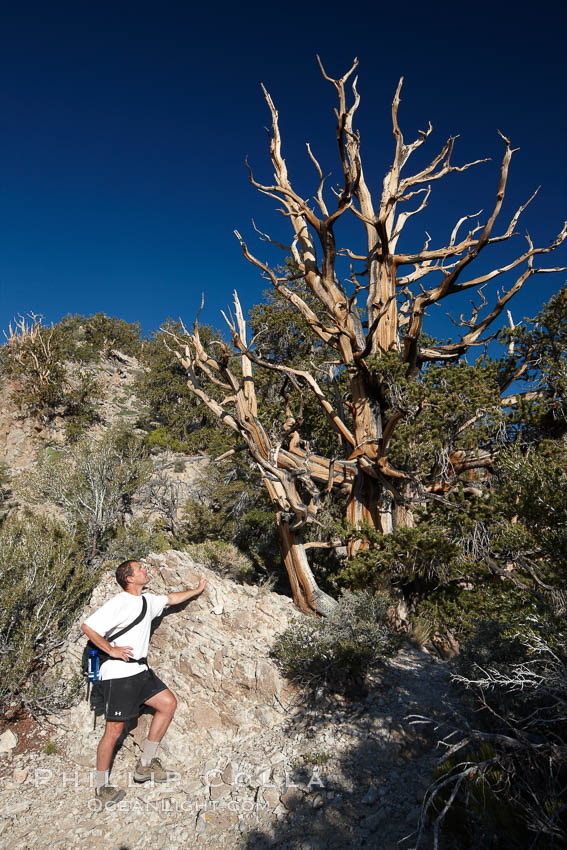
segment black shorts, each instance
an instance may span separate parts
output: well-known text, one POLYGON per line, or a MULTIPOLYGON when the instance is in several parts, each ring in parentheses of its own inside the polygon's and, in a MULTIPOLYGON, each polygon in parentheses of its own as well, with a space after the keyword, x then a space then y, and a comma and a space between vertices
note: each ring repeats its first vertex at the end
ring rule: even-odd
POLYGON ((138 717, 140 707, 148 700, 160 692, 168 688, 152 670, 148 669, 132 676, 121 678, 110 679, 102 682, 104 695, 105 720, 120 722, 138 717))

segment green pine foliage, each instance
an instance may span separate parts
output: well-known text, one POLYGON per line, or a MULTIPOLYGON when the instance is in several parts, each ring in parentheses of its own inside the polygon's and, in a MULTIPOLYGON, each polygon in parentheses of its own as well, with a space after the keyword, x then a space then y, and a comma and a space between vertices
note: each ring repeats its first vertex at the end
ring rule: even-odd
POLYGON ((55 334, 63 351, 69 360, 84 363, 97 362, 114 349, 132 357, 139 358, 143 348, 143 344, 140 322, 131 323, 116 317, 110 317, 100 312, 87 317, 77 314, 65 316, 55 327, 55 334))
POLYGON ((504 515, 511 526, 512 538, 517 540, 517 550, 512 552, 517 562, 523 552, 545 565, 544 574, 549 581, 557 580, 564 581, 567 567, 567 501, 565 497, 567 486, 567 438, 556 440, 544 440, 540 443, 527 446, 516 444, 500 455, 496 485, 504 515))
MULTIPOLYGON (((482 497, 466 497, 461 489, 440 502, 432 501, 415 513, 416 527, 398 529, 394 534, 384 537, 366 528, 368 546, 346 562, 334 578, 335 585, 356 589, 365 587, 381 591, 395 590, 408 606, 410 623, 425 621, 431 624, 433 636, 443 644, 449 639, 465 645, 479 622, 497 622, 502 633, 524 633, 530 628, 550 641, 556 626, 556 611, 561 609, 562 591, 566 579, 565 512, 562 486, 565 482, 566 447, 561 451, 555 446, 555 465, 548 461, 545 471, 535 449, 533 459, 524 457, 518 448, 503 453, 495 469, 491 492, 482 497)), ((353 536, 354 531, 345 529, 346 537, 353 536)))
MULTIPOLYGON (((156 332, 145 342, 142 359, 145 369, 136 379, 136 393, 141 402, 147 406, 148 411, 146 419, 140 423, 147 432, 146 444, 153 449, 165 449, 192 454, 205 451, 213 457, 222 454, 232 447, 232 442, 216 418, 188 389, 185 370, 173 353, 171 334, 182 337, 183 329, 179 322, 168 320, 160 331, 156 332)), ((203 327, 200 332, 204 340, 220 339, 220 335, 210 327, 203 327)))
POLYGON ((530 393, 522 399, 521 394, 516 412, 511 415, 518 428, 524 433, 527 439, 534 438, 538 435, 556 439, 564 435, 567 430, 567 284, 546 303, 538 315, 513 329, 504 329, 501 333, 502 340, 507 344, 513 343, 513 352, 500 367, 504 375, 519 373, 519 384, 521 392, 530 393))
POLYGON ((465 362, 426 365, 419 374, 410 375, 396 352, 391 352, 371 362, 389 414, 400 413, 404 415, 395 430, 388 450, 388 458, 396 468, 410 473, 426 485, 446 476, 451 454, 458 451, 486 447, 502 438, 502 414, 497 362, 484 357, 472 365, 465 362))
MULTIPOLYGON (((465 561, 462 551, 457 544, 451 542, 442 528, 437 528, 425 523, 415 528, 401 528, 394 534, 384 537, 368 526, 364 529, 369 548, 361 549, 346 565, 337 577, 337 581, 345 583, 354 588, 370 587, 384 591, 393 586, 405 588, 415 584, 423 592, 426 588, 437 587, 460 573, 464 573, 465 561)), ((352 528, 346 537, 355 537, 359 533, 352 528)))
MULTIPOLYGON (((251 309, 249 316, 250 336, 254 338, 255 351, 273 364, 283 364, 311 372, 315 369, 318 383, 329 399, 345 414, 346 423, 351 424, 348 407, 343 404, 347 382, 347 373, 330 366, 325 361, 328 355, 319 338, 315 336, 301 315, 278 293, 273 290, 263 292, 263 300, 251 309)), ((312 450, 325 456, 343 457, 347 448, 332 428, 320 405, 308 390, 300 394, 285 376, 269 370, 255 369, 254 377, 259 406, 259 418, 270 433, 281 434, 286 418, 286 404, 298 423, 301 437, 312 450)), ((315 300, 304 281, 296 280, 293 284, 294 291, 310 306, 315 306, 315 300)), ((288 272, 293 279, 293 267, 290 263, 288 272)))
POLYGON ((277 534, 269 501, 257 470, 246 462, 246 458, 241 452, 216 465, 210 465, 196 484, 194 497, 185 504, 182 514, 184 539, 190 544, 200 544, 212 541, 224 541, 237 547, 260 573, 279 573, 283 571, 277 534))

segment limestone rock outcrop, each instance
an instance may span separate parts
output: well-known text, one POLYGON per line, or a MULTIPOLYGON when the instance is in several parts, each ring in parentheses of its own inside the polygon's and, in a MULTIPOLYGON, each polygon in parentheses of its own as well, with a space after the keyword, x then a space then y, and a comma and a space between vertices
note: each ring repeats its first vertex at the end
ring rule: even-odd
MULTIPOLYGON (((178 768, 191 763, 199 764, 208 757, 212 746, 239 737, 254 735, 282 721, 291 690, 268 655, 274 635, 285 628, 294 610, 290 599, 255 586, 239 585, 195 564, 188 555, 173 551, 143 559, 151 575, 150 592, 164 593, 196 586, 201 575, 205 575, 209 582, 203 594, 185 605, 168 608, 154 626, 148 658, 151 666, 178 697, 178 709, 162 749, 178 768)), ((92 764, 94 749, 100 733, 92 731, 92 713, 86 700, 67 714, 66 721, 73 725, 74 733, 69 754, 86 766, 92 764)), ((109 574, 98 587, 80 621, 119 591, 113 574, 109 574)), ((67 677, 77 670, 85 640, 78 628, 72 632, 65 663, 67 677)), ((145 739, 150 718, 149 710, 128 732, 124 746, 135 750, 145 739)))

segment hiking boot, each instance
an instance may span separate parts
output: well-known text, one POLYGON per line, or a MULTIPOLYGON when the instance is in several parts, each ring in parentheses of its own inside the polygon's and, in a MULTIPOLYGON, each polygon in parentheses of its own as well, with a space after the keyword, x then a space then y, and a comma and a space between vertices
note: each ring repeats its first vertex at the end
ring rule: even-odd
POLYGON ((159 759, 154 757, 148 765, 143 765, 141 759, 137 764, 133 777, 134 781, 141 783, 150 780, 158 782, 166 782, 170 776, 170 772, 164 769, 159 759))
POLYGON ((110 807, 121 801, 124 797, 126 792, 113 786, 107 785, 96 790, 96 799, 100 801, 102 807, 110 807))

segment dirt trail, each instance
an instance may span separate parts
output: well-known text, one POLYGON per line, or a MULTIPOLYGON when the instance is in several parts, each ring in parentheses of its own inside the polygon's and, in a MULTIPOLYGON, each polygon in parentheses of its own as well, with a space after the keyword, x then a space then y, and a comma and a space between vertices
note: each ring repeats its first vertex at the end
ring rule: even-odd
POLYGON ((18 747, 0 757, 0 846, 6 850, 31 850, 35 848, 107 850, 176 850, 193 846, 207 848, 279 848, 287 850, 342 850, 411 848, 424 791, 430 781, 433 764, 439 755, 432 726, 410 726, 408 715, 427 715, 441 723, 447 714, 448 665, 414 648, 402 648, 373 682, 367 697, 354 704, 337 698, 312 710, 290 708, 283 722, 246 739, 236 736, 211 747, 209 758, 197 765, 188 760, 174 781, 164 786, 134 785, 129 778, 124 758, 113 774, 113 782, 128 789, 120 808, 104 812, 94 811, 95 801, 89 782, 91 770, 68 757, 69 733, 63 729, 47 731, 28 723, 18 747), (46 754, 52 747, 45 744, 54 740, 57 753, 46 754))

